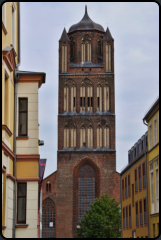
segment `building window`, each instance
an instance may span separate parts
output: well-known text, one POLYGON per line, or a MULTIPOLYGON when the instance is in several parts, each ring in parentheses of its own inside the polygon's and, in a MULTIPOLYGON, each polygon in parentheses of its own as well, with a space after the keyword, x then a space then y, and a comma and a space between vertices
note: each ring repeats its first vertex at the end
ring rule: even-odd
POLYGON ((89 35, 85 34, 81 40, 82 48, 82 62, 87 62, 91 61, 91 39, 89 35))
POLYGON ((90 113, 93 109, 93 89, 92 82, 88 79, 87 78, 83 80, 81 84, 80 91, 80 111, 90 111, 90 113))
POLYGON ((90 203, 94 203, 95 201, 95 173, 94 169, 90 166, 86 164, 87 165, 82 166, 79 172, 78 185, 78 220, 83 219, 83 214, 90 209, 90 203))
POLYGON ((134 208, 134 184, 132 184, 132 205, 134 208))
POLYGON ((155 179, 156 185, 155 183, 156 187, 156 212, 159 212, 159 177, 158 162, 158 158, 155 162, 155 179))
POLYGON ((156 145, 158 141, 157 138, 157 119, 155 117, 154 122, 154 145, 156 145))
POLYGON ((111 71, 111 45, 110 44, 106 44, 106 71, 111 71))
POLYGON ((146 187, 146 181, 145 168, 145 163, 144 161, 142 165, 143 179, 143 189, 147 188, 146 187))
POLYGON ((107 122, 103 119, 104 120, 100 120, 102 121, 98 123, 97 130, 97 147, 109 147, 109 127, 107 122))
POLYGON ((128 176, 128 194, 130 197, 130 173, 128 176))
POLYGON ((67 45, 64 45, 63 43, 62 48, 62 72, 67 72, 67 45))
POLYGON ((125 198, 127 198, 127 175, 125 178, 125 198))
POLYGON ((19 98, 19 136, 27 136, 27 132, 28 120, 28 99, 26 98, 19 98))
POLYGON ((51 185, 50 181, 47 181, 46 186, 46 193, 51 193, 51 185))
POLYGON ((15 50, 16 50, 16 9, 13 2, 12 3, 12 44, 15 50))
POLYGON ((128 228, 128 206, 126 206, 126 228, 128 228))
POLYGON ((148 128, 149 128, 148 132, 149 138, 149 151, 152 147, 152 124, 150 124, 148 128))
POLYGON ((76 124, 74 123, 70 120, 69 120, 65 123, 64 130, 64 147, 69 147, 67 148, 76 147, 76 124), (70 138, 70 142, 69 140, 70 138))
POLYGON ((151 194, 150 192, 151 198, 151 214, 155 213, 154 212, 154 183, 153 168, 153 163, 151 163, 150 166, 150 175, 151 189, 151 194))
POLYGON ((140 217, 140 226, 144 225, 143 224, 142 217, 142 200, 140 200, 139 203, 140 217))
POLYGON ((137 167, 134 171, 135 179, 135 193, 137 193, 137 167))
POLYGON ((18 183, 17 186, 18 184, 17 193, 17 223, 26 223, 26 195, 27 187, 27 183, 18 183))
POLYGON ((146 198, 144 198, 144 224, 147 224, 147 217, 146 204, 146 198))
POLYGON ((124 199, 124 179, 122 179, 122 191, 123 201, 124 199))
POLYGON ((103 41, 102 41, 99 39, 98 38, 97 45, 97 55, 101 57, 103 56, 103 49, 102 51, 103 47, 103 41))
POLYGON ((69 111, 69 88, 70 87, 66 86, 64 88, 64 111, 69 111))
POLYGON ((76 86, 75 82, 71 79, 68 79, 65 83, 64 90, 64 111, 68 112, 71 111, 76 111, 76 86), (69 107, 69 106, 71 106, 70 110, 69 107), (69 103, 70 101, 70 105, 69 103))
POLYGON ((139 178, 139 191, 141 191, 141 164, 138 168, 139 178))
POLYGON ((131 203, 129 206, 129 227, 131 227, 131 203))
POLYGON ((138 219, 138 200, 135 204, 136 210, 136 226, 140 225, 139 224, 138 219))
POLYGON ((125 230, 125 206, 123 209, 123 227, 125 230))
POLYGON ((74 60, 75 56, 75 41, 72 36, 70 39, 70 59, 71 61, 74 60))
POLYGON ((88 123, 84 122, 81 124, 80 135, 80 147, 86 146, 86 142, 88 144, 87 147, 93 147, 93 128, 91 123, 89 121, 88 123), (87 140, 86 138, 87 135, 87 140))

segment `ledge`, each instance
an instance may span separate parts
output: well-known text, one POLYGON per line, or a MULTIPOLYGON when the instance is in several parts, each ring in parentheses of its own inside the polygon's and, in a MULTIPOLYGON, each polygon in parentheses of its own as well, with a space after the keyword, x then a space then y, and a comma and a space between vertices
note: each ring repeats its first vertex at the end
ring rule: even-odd
POLYGON ((20 136, 16 137, 16 140, 28 140, 30 138, 27 136, 20 136))
POLYGON ((16 179, 13 175, 9 174, 7 174, 7 178, 8 178, 14 182, 15 182, 15 178, 16 179))
POLYGON ((2 149, 7 156, 9 156, 13 161, 13 159, 15 156, 15 155, 12 151, 3 141, 2 139, 2 149))
POLYGON ((159 142, 153 146, 148 152, 149 153, 156 148, 159 144, 159 142))
POLYGON ((2 167, 2 173, 5 173, 6 171, 7 170, 2 167))
POLYGON ((24 177, 20 178, 17 178, 17 182, 25 182, 34 181, 38 181, 39 183, 40 178, 38 177, 28 177, 22 178, 24 177))
POLYGON ((159 216, 159 212, 151 214, 150 213, 150 218, 159 216))
POLYGON ((4 130, 8 135, 10 138, 12 136, 12 132, 10 130, 7 126, 8 125, 2 125, 2 130, 4 130))
POLYGON ((27 228, 28 226, 28 224, 16 224, 16 226, 14 227, 19 228, 27 228))
POLYGON ((5 35, 7 35, 7 33, 6 26, 5 28, 3 21, 2 23, 2 29, 5 35))

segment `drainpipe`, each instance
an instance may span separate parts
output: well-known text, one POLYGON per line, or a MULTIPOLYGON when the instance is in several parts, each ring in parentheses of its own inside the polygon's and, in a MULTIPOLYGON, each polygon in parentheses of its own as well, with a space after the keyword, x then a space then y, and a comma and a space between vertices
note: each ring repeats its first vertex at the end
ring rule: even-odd
POLYGON ((147 216, 147 224, 148 236, 149 239, 149 226, 148 221, 149 223, 148 218, 149 218, 148 213, 148 195, 147 186, 148 188, 147 181, 147 168, 146 164, 147 166, 146 162, 147 150, 145 153, 145 162, 146 176, 146 202, 147 216))
POLYGON ((121 198, 122 200, 121 195, 121 173, 120 176, 120 201, 121 215, 121 239, 122 237, 122 208, 121 205, 122 207, 121 202, 121 198))
POLYGON ((14 92, 14 153, 15 155, 13 167, 13 173, 15 178, 14 187, 14 193, 13 210, 13 238, 15 238, 15 233, 16 217, 16 189, 17 184, 16 177, 16 131, 17 115, 17 81, 19 77, 17 74, 17 70, 15 68, 14 73, 14 85, 15 83, 14 92))

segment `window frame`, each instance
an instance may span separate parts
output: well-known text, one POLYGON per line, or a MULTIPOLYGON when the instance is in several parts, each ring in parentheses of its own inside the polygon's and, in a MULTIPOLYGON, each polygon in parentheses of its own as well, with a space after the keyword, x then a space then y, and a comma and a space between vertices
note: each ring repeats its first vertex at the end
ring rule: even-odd
POLYGON ((131 195, 131 188, 129 187, 130 185, 130 172, 128 175, 128 196, 130 197, 131 195), (130 191, 129 190, 130 188, 130 191), (129 193, 130 192, 130 195, 129 193))
POLYGON ((123 207, 123 228, 125 231, 125 207, 123 207))
POLYGON ((138 201, 139 200, 135 201, 135 209, 136 219, 137 221, 137 214, 138 216, 138 226, 136 221, 136 228, 140 227, 139 226, 139 218, 138 205, 138 201), (137 208, 136 206, 137 204, 137 208))
POLYGON ((144 212, 144 226, 147 226, 147 216, 148 218, 147 213, 147 201, 145 196, 143 199, 143 206, 144 208, 143 209, 144 211, 146 207, 146 223, 145 220, 145 210, 144 212))
POLYGON ((143 190, 146 189, 146 173, 145 175, 146 171, 145 166, 145 160, 142 164, 142 168, 143 180, 142 179, 143 185, 143 190), (144 175, 145 177, 145 182, 144 181, 144 175), (144 182, 145 184, 144 186, 144 182))
POLYGON ((129 204, 128 208, 129 208, 128 212, 129 210, 129 228, 131 229, 132 228, 131 215, 131 204, 129 204))
POLYGON ((139 188, 139 192, 143 191, 142 190, 142 186, 141 173, 141 165, 140 163, 138 167, 138 171, 139 179, 138 177, 139 181, 137 182, 140 182, 139 188))
POLYGON ((137 166, 134 170, 134 174, 135 184, 135 194, 139 193, 138 192, 137 179, 137 166), (135 173, 136 171, 136 175, 135 173))
POLYGON ((126 228, 127 230, 129 226, 129 222, 128 219, 129 221, 128 216, 128 205, 126 205, 126 228))
POLYGON ((21 137, 25 136, 24 137, 28 136, 28 98, 24 97, 20 97, 18 103, 19 101, 19 107, 18 114, 19 112, 18 121, 18 136, 23 136, 21 137), (26 114, 26 134, 20 134, 20 113, 27 113, 26 114), (22 111, 20 112, 20 100, 22 99, 26 99, 27 101, 27 108, 26 106, 27 110, 26 111, 22 111))
POLYGON ((19 182, 17 184, 17 223, 20 224, 26 224, 26 217, 27 203, 27 182, 19 182), (19 205, 18 207, 19 199, 20 198, 25 198, 26 199, 25 204, 26 205, 25 208, 25 220, 23 221, 19 221, 18 219, 19 205), (25 183, 26 189, 26 195, 22 196, 20 196, 18 195, 19 189, 19 184, 23 184, 22 183, 24 184, 25 183))
POLYGON ((139 213, 140 217, 139 215, 140 219, 139 223, 140 221, 140 227, 143 227, 143 216, 142 212, 143 214, 142 207, 142 199, 140 199, 139 202, 139 213), (141 213, 142 215, 142 224, 141 221, 141 213))

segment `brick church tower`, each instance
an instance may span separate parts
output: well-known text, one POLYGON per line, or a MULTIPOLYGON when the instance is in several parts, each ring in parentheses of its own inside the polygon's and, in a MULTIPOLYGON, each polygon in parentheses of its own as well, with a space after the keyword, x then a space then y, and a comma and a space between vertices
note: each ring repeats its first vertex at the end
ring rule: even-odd
POLYGON ((89 209, 89 203, 93 203, 95 198, 99 198, 102 194, 107 193, 113 197, 115 196, 117 201, 120 201, 120 177, 116 170, 115 128, 115 98, 114 75, 114 40, 108 28, 105 32, 102 26, 92 21, 88 15, 86 6, 84 16, 80 22, 71 26, 67 34, 65 27, 59 42, 59 95, 58 118, 58 140, 57 163, 57 171, 45 178, 43 182, 43 201, 42 222, 43 228, 42 233, 42 237, 54 237, 71 238, 76 232, 77 226, 85 211, 89 209))

